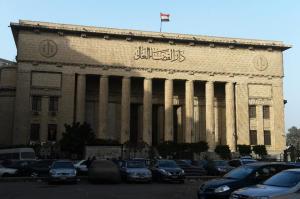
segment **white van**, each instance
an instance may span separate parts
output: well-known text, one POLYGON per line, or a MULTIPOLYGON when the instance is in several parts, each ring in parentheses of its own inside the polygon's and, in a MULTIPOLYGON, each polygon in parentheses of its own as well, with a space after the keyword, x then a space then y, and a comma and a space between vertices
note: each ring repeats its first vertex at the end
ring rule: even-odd
POLYGON ((8 149, 0 149, 0 160, 34 160, 36 159, 36 155, 34 150, 31 148, 12 148, 8 149))

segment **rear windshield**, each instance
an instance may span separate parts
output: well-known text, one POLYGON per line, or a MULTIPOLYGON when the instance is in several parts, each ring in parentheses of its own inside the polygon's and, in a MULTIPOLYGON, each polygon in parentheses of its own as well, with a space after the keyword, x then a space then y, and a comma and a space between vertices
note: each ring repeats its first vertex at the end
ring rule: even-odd
POLYGON ((54 162, 53 168, 57 169, 60 168, 74 168, 73 163, 69 162, 56 162, 55 164, 54 162))
POLYGON ((160 167, 171 168, 177 168, 178 167, 176 163, 174 162, 176 161, 167 160, 165 161, 159 161, 158 164, 160 167))
POLYGON ((225 175, 224 176, 225 178, 242 179, 243 179, 250 175, 254 170, 254 168, 253 167, 245 166, 241 166, 243 167, 239 167, 235 169, 234 169, 225 175))
POLYGON ((36 159, 35 153, 33 152, 21 152, 21 158, 24 159, 36 159))
POLYGON ((128 161, 127 163, 127 167, 130 168, 145 168, 146 166, 144 162, 140 161, 128 161))
POLYGON ((300 172, 288 171, 284 171, 275 175, 267 180, 263 183, 265 185, 281 187, 292 187, 296 185, 300 182, 300 172))

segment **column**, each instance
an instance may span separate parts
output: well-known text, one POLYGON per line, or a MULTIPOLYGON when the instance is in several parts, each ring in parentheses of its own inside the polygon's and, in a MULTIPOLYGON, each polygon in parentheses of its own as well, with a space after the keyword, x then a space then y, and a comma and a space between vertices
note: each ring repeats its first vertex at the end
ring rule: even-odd
POLYGON ((145 78, 144 81, 144 87, 143 106, 143 141, 150 145, 151 145, 152 141, 152 80, 149 78, 145 78))
POLYGON ((225 86, 225 90, 226 116, 226 142, 229 147, 230 147, 231 151, 235 151, 236 149, 235 132, 235 128, 234 109, 234 90, 233 83, 231 82, 227 82, 225 86))
POLYGON ((109 84, 107 76, 100 76, 99 83, 99 95, 98 114, 98 133, 97 138, 103 139, 107 139, 108 137, 108 95, 109 84))
POLYGON ((48 118, 49 102, 49 98, 45 96, 42 96, 41 99, 41 116, 40 133, 40 141, 43 142, 47 142, 48 140, 48 118))
POLYGON ((173 141, 173 80, 171 79, 166 79, 165 82, 165 91, 164 89, 165 95, 164 93, 165 98, 165 102, 164 106, 165 110, 165 124, 164 137, 164 141, 173 141))
POLYGON ((79 74, 77 77, 76 100, 76 122, 78 122, 83 123, 85 120, 85 100, 86 82, 86 76, 83 74, 79 74))
POLYGON ((121 128, 120 143, 122 143, 122 144, 129 140, 130 136, 130 86, 131 82, 129 77, 123 77, 122 82, 122 90, 121 109, 121 128))
POLYGON ((225 144, 221 142, 223 141, 221 141, 222 137, 221 133, 219 129, 219 104, 217 99, 216 102, 214 104, 214 113, 215 123, 214 121, 215 127, 215 142, 218 144, 225 144))
POLYGON ((214 150, 215 146, 215 142, 214 121, 214 84, 212 81, 208 81, 207 83, 206 81, 205 87, 206 97, 205 95, 206 101, 206 139, 210 150, 214 150))
POLYGON ((187 143, 191 143, 193 134, 194 110, 194 88, 193 81, 191 80, 187 80, 185 83, 185 114, 185 127, 184 142, 187 143))
POLYGON ((257 104, 256 107, 256 111, 257 127, 257 144, 260 145, 264 145, 264 132, 263 115, 263 105, 261 104, 257 104))

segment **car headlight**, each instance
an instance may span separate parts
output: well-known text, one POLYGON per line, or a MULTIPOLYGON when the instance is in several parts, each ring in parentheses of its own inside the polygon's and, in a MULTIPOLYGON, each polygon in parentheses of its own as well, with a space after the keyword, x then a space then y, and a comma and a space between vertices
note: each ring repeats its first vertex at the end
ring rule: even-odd
POLYGON ((185 173, 184 170, 181 170, 179 174, 182 175, 186 174, 185 173))
POLYGON ((49 174, 55 175, 57 173, 55 172, 57 171, 53 170, 48 171, 51 173, 49 174))
POLYGON ((218 168, 216 169, 220 172, 225 172, 228 171, 224 168, 218 168))
POLYGON ((215 193, 219 193, 224 192, 230 190, 230 187, 226 185, 222 185, 224 186, 221 186, 215 189, 214 191, 215 193))

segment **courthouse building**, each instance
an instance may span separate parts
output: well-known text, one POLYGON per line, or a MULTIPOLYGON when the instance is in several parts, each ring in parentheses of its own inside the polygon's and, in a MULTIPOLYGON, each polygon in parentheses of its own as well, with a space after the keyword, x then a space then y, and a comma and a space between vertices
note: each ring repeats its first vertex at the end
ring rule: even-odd
POLYGON ((270 153, 280 153, 285 147, 283 81, 283 51, 291 47, 278 41, 257 40, 142 31, 94 27, 20 20, 18 23, 10 23, 17 50, 16 64, 1 65, 0 92, 0 144, 4 145, 54 141, 61 139, 65 123, 70 124, 75 121, 89 123, 98 138, 118 140, 121 144, 129 140, 134 143, 142 141, 154 146, 164 141, 187 142, 207 141, 212 151, 217 144, 228 144, 233 151, 237 144, 266 145, 270 153))

